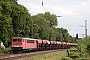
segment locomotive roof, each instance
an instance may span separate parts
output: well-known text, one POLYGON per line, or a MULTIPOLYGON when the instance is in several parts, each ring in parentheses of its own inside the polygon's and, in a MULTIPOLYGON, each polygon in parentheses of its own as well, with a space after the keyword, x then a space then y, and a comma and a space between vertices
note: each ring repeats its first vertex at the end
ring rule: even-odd
POLYGON ((32 38, 27 37, 14 37, 11 39, 26 39, 37 40, 32 38))

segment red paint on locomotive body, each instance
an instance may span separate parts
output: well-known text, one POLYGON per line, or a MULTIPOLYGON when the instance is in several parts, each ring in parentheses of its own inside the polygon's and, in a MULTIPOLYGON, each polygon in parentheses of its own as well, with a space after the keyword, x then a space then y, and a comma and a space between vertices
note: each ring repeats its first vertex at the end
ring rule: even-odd
POLYGON ((36 49, 37 47, 36 39, 29 38, 17 37, 13 37, 12 40, 12 47, 14 51, 14 47, 16 49, 20 49, 21 47, 21 50, 30 49, 31 50, 32 49, 36 49))
POLYGON ((16 37, 12 38, 12 47, 22 47, 22 38, 20 37, 16 37))
POLYGON ((37 46, 36 39, 27 38, 23 38, 23 45, 22 43, 23 49, 28 49, 37 48, 37 46))

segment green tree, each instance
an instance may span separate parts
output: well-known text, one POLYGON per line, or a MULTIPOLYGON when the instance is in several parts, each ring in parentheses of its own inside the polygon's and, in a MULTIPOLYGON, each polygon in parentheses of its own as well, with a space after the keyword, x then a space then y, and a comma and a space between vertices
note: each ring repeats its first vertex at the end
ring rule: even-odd
POLYGON ((81 49, 81 56, 84 57, 88 57, 86 56, 90 55, 90 36, 87 37, 82 39, 78 41, 78 44, 81 49))
POLYGON ((45 12, 44 16, 46 21, 49 23, 49 27, 53 27, 52 26, 54 27, 57 26, 57 16, 53 14, 50 14, 50 12, 45 12))
POLYGON ((5 1, 7 0, 1 0, 0 3, 0 39, 4 42, 5 46, 8 46, 8 41, 9 43, 13 33, 12 29, 13 31, 12 26, 12 18, 10 16, 11 12, 12 12, 10 0, 5 1))
POLYGON ((57 24, 58 24, 57 21, 57 16, 54 14, 49 13, 51 12, 40 13, 36 15, 31 16, 30 13, 29 13, 27 8, 17 3, 17 0, 0 0, 0 40, 2 40, 4 42, 5 46, 8 46, 8 42, 11 42, 11 38, 14 36, 27 36, 35 38, 45 39, 49 40, 53 40, 62 41, 60 40, 68 42, 69 40, 69 34, 67 30, 68 29, 60 28, 56 28, 57 24), (64 33, 64 38, 63 36, 64 33))
MULTIPOLYGON (((33 25, 36 25, 32 27, 35 28, 32 30, 34 30, 33 35, 36 36, 34 34, 38 34, 41 39, 44 39, 48 37, 46 37, 47 35, 48 25, 44 18, 44 14, 38 14, 34 16, 32 16, 33 20, 33 25), (36 30, 35 27, 35 26, 37 26, 36 30)), ((37 38, 38 37, 36 37, 36 38, 37 38)))
POLYGON ((16 36, 29 36, 30 34, 30 26, 31 20, 31 16, 28 12, 28 10, 23 6, 19 4, 15 3, 12 5, 12 12, 10 16, 11 16, 12 20, 13 27, 15 35, 16 36))
POLYGON ((30 36, 30 32, 31 34, 30 29, 31 23, 30 25, 31 21, 31 16, 28 11, 27 8, 26 8, 23 6, 17 3, 17 0, 0 0, 0 40, 2 40, 3 41, 5 46, 8 46, 8 42, 11 42, 11 38, 14 36, 30 36))
MULTIPOLYGON (((57 40, 57 41, 61 41, 61 40, 66 42, 69 42, 70 37, 69 37, 69 34, 67 29, 64 29, 64 28, 56 28, 57 25, 57 18, 56 15, 53 14, 50 14, 50 12, 45 12, 45 14, 42 13, 39 13, 39 14, 32 16, 32 21, 33 21, 33 24, 32 24, 33 25, 32 27, 33 27, 33 31, 32 31, 34 38, 48 39, 47 40, 57 40), (37 37, 35 35, 38 35, 37 37), (63 37, 64 34, 64 37, 63 37), (34 25, 36 25, 34 26, 34 25), (36 27, 35 26, 36 26, 36 27)), ((32 28, 31 29, 32 30, 32 28)))
MULTIPOLYGON (((49 40, 53 40, 56 41, 57 40, 56 36, 57 38, 57 29, 54 27, 50 27, 49 30, 49 40)), ((60 37, 60 36, 59 35, 59 37, 60 37)))
POLYGON ((69 42, 70 37, 69 36, 68 30, 63 28, 57 28, 58 33, 57 34, 57 40, 67 42, 69 42))
POLYGON ((63 41, 68 42, 69 36, 68 30, 63 28, 61 28, 62 38, 63 36, 63 41))

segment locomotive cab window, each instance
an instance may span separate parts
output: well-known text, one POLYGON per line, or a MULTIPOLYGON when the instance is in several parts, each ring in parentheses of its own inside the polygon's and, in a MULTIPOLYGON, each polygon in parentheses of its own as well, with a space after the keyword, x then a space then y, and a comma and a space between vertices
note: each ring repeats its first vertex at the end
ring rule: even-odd
POLYGON ((34 43, 34 40, 27 40, 27 43, 34 43))
POLYGON ((13 42, 22 42, 22 40, 20 39, 13 39, 13 42))
POLYGON ((22 42, 22 40, 20 39, 18 39, 18 42, 22 42))
POLYGON ((17 39, 14 39, 11 41, 16 42, 17 42, 17 39))

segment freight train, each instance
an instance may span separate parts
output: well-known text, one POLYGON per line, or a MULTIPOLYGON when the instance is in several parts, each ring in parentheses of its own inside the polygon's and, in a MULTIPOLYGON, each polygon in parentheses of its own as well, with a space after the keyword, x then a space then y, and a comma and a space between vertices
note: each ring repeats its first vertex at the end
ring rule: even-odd
POLYGON ((62 42, 58 41, 51 41, 38 39, 34 39, 26 37, 13 37, 12 40, 12 45, 11 49, 12 47, 12 52, 22 52, 29 51, 42 50, 48 50, 61 49, 69 49, 71 47, 76 47, 79 45, 75 43, 62 42))

